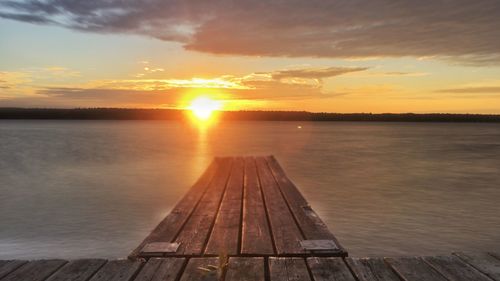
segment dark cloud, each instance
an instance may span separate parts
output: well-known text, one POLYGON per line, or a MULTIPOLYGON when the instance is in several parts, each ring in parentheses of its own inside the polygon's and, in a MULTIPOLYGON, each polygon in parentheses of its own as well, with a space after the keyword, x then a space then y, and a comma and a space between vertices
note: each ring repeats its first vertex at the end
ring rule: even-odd
POLYGON ((0 17, 38 23, 54 23, 74 29, 98 32, 114 32, 133 33, 151 36, 164 40, 182 42, 187 49, 211 53, 266 56, 296 56, 341 58, 358 57, 397 57, 408 56, 419 57, 432 56, 467 64, 497 64, 500 60, 500 1, 496 0, 410 0, 404 1, 382 0, 239 0, 208 1, 204 0, 35 0, 5 0, 0 3, 0 17))

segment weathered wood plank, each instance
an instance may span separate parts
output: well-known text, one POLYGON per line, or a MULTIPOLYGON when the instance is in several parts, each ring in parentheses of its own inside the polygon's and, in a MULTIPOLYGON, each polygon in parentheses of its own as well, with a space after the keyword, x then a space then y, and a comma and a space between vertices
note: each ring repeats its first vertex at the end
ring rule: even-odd
POLYGON ((274 253, 270 231, 260 186, 255 159, 252 157, 246 157, 245 162, 244 197, 243 208, 242 237, 241 254, 257 254, 266 255, 274 253))
POLYGON ((400 257, 398 258, 385 258, 385 260, 403 280, 408 281, 417 281, 421 280, 430 281, 446 281, 448 280, 436 271, 420 258, 416 257, 400 257))
POLYGON ((225 281, 265 281, 264 262, 264 258, 260 257, 231 257, 229 260, 227 270, 225 277, 225 281))
POLYGON ((398 277, 391 269, 383 260, 382 258, 347 258, 346 261, 349 266, 356 277, 360 281, 401 281, 398 277))
POLYGON ((218 163, 215 159, 203 174, 191 188, 188 192, 177 204, 172 210, 144 240, 137 248, 133 250, 129 257, 133 258, 139 255, 140 251, 147 243, 154 242, 171 242, 179 232, 181 228, 194 210, 197 204, 205 192, 214 175, 218 167, 218 163))
POLYGON ((474 254, 465 253, 459 252, 461 253, 455 253, 456 257, 457 256, 468 264, 495 280, 500 281, 500 261, 491 255, 487 254, 488 253, 474 254))
POLYGON ((180 281, 219 281, 223 273, 223 267, 219 263, 219 258, 191 258, 188 263, 181 277, 180 281))
POLYGON ((226 191, 222 200, 220 208, 211 234, 204 254, 218 254, 235 255, 239 253, 239 239, 240 235, 243 192, 244 168, 244 162, 242 158, 235 158, 233 161, 232 171, 228 181, 226 191))
POLYGON ((469 265, 464 262, 456 256, 435 256, 433 257, 424 257, 424 260, 444 276, 451 281, 464 281, 468 280, 483 281, 491 281, 488 277, 469 265))
POLYGON ((35 261, 31 261, 23 265, 3 278, 2 281, 17 281, 21 280, 32 281, 43 281, 55 272, 67 262, 63 260, 37 260, 35 261))
POLYGON ((91 279, 91 281, 128 281, 132 279, 140 268, 142 264, 140 261, 120 260, 114 260, 106 263, 91 279))
POLYGON ((490 252, 488 252, 488 254, 494 257, 499 260, 500 260, 500 253, 490 252))
POLYGON ((311 281, 307 267, 304 258, 275 257, 270 257, 269 261, 270 281, 311 281))
POLYGON ((133 281, 175 281, 180 276, 182 268, 185 262, 185 258, 151 258, 143 267, 137 276, 133 281))
POLYGON ((77 260, 71 261, 66 264, 50 277, 46 281, 86 281, 90 279, 106 262, 106 260, 100 259, 81 259, 77 260))
POLYGON ((27 263, 27 261, 17 260, 5 260, 0 262, 0 279, 4 277, 10 273, 17 269, 21 266, 27 263))
POLYGON ((305 253, 305 252, 300 245, 300 241, 304 239, 291 213, 285 200, 282 195, 269 167, 265 158, 261 157, 257 157, 256 160, 257 167, 262 189, 266 203, 267 212, 269 217, 271 227, 271 231, 276 248, 277 254, 290 254, 305 253))
POLYGON ((177 252, 173 255, 200 255, 206 245, 211 228, 217 214, 221 201, 223 195, 225 191, 228 178, 229 177, 232 163, 232 158, 218 158, 219 166, 214 177, 207 190, 203 195, 198 205, 178 236, 174 241, 181 243, 177 252))
POLYGON ((311 271, 313 277, 315 281, 356 281, 352 274, 347 266, 341 258, 336 258, 328 257, 322 258, 315 257, 307 259, 307 263, 311 271))
POLYGON ((338 247, 338 249, 330 251, 321 251, 321 253, 339 253, 340 256, 345 251, 335 237, 330 231, 327 226, 310 206, 309 204, 291 180, 289 179, 284 171, 277 161, 273 156, 268 156, 266 159, 271 170, 283 195, 289 206, 300 228, 306 239, 311 240, 333 240, 338 247))

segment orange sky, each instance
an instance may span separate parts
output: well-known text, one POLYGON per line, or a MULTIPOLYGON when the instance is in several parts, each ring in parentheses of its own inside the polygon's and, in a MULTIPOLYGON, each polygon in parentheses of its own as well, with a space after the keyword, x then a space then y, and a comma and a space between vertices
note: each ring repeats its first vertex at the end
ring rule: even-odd
POLYGON ((267 109, 339 112, 411 112, 500 113, 500 4, 496 1, 448 1, 390 3, 381 0, 367 1, 291 1, 285 5, 281 2, 241 1, 209 3, 192 1, 108 1, 79 6, 70 1, 45 0, 35 5, 33 1, 23 0, 15 2, 3 1, 0 6, 0 107, 111 107, 186 108, 196 97, 205 96, 220 100, 224 110, 267 109))

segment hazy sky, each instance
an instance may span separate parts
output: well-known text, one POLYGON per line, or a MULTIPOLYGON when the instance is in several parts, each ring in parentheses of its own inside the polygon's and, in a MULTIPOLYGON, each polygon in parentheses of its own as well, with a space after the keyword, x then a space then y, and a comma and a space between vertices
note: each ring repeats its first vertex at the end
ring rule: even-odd
POLYGON ((195 96, 204 95, 223 100, 226 109, 268 109, 343 112, 405 112, 500 113, 500 0, 422 0, 418 1, 368 0, 230 0, 216 1, 194 0, 0 0, 0 106, 39 107, 148 107, 183 108, 195 96))

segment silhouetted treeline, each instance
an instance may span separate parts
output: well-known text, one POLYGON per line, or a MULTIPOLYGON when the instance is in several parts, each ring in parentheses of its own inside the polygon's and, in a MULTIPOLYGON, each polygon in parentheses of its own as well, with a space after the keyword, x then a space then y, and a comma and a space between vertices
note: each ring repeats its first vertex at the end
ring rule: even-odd
MULTIPOLYGON (((315 113, 303 111, 229 111, 223 112, 218 116, 223 120, 236 121, 238 120, 245 121, 368 121, 391 122, 500 122, 500 115, 466 114, 444 114, 440 113, 424 114, 419 114, 407 113, 401 114, 385 113, 381 114, 361 113, 315 113)), ((102 120, 182 120, 186 118, 188 112, 182 110, 168 109, 131 109, 109 108, 93 108, 59 109, 23 108, 0 108, 0 119, 47 119, 102 120)))

